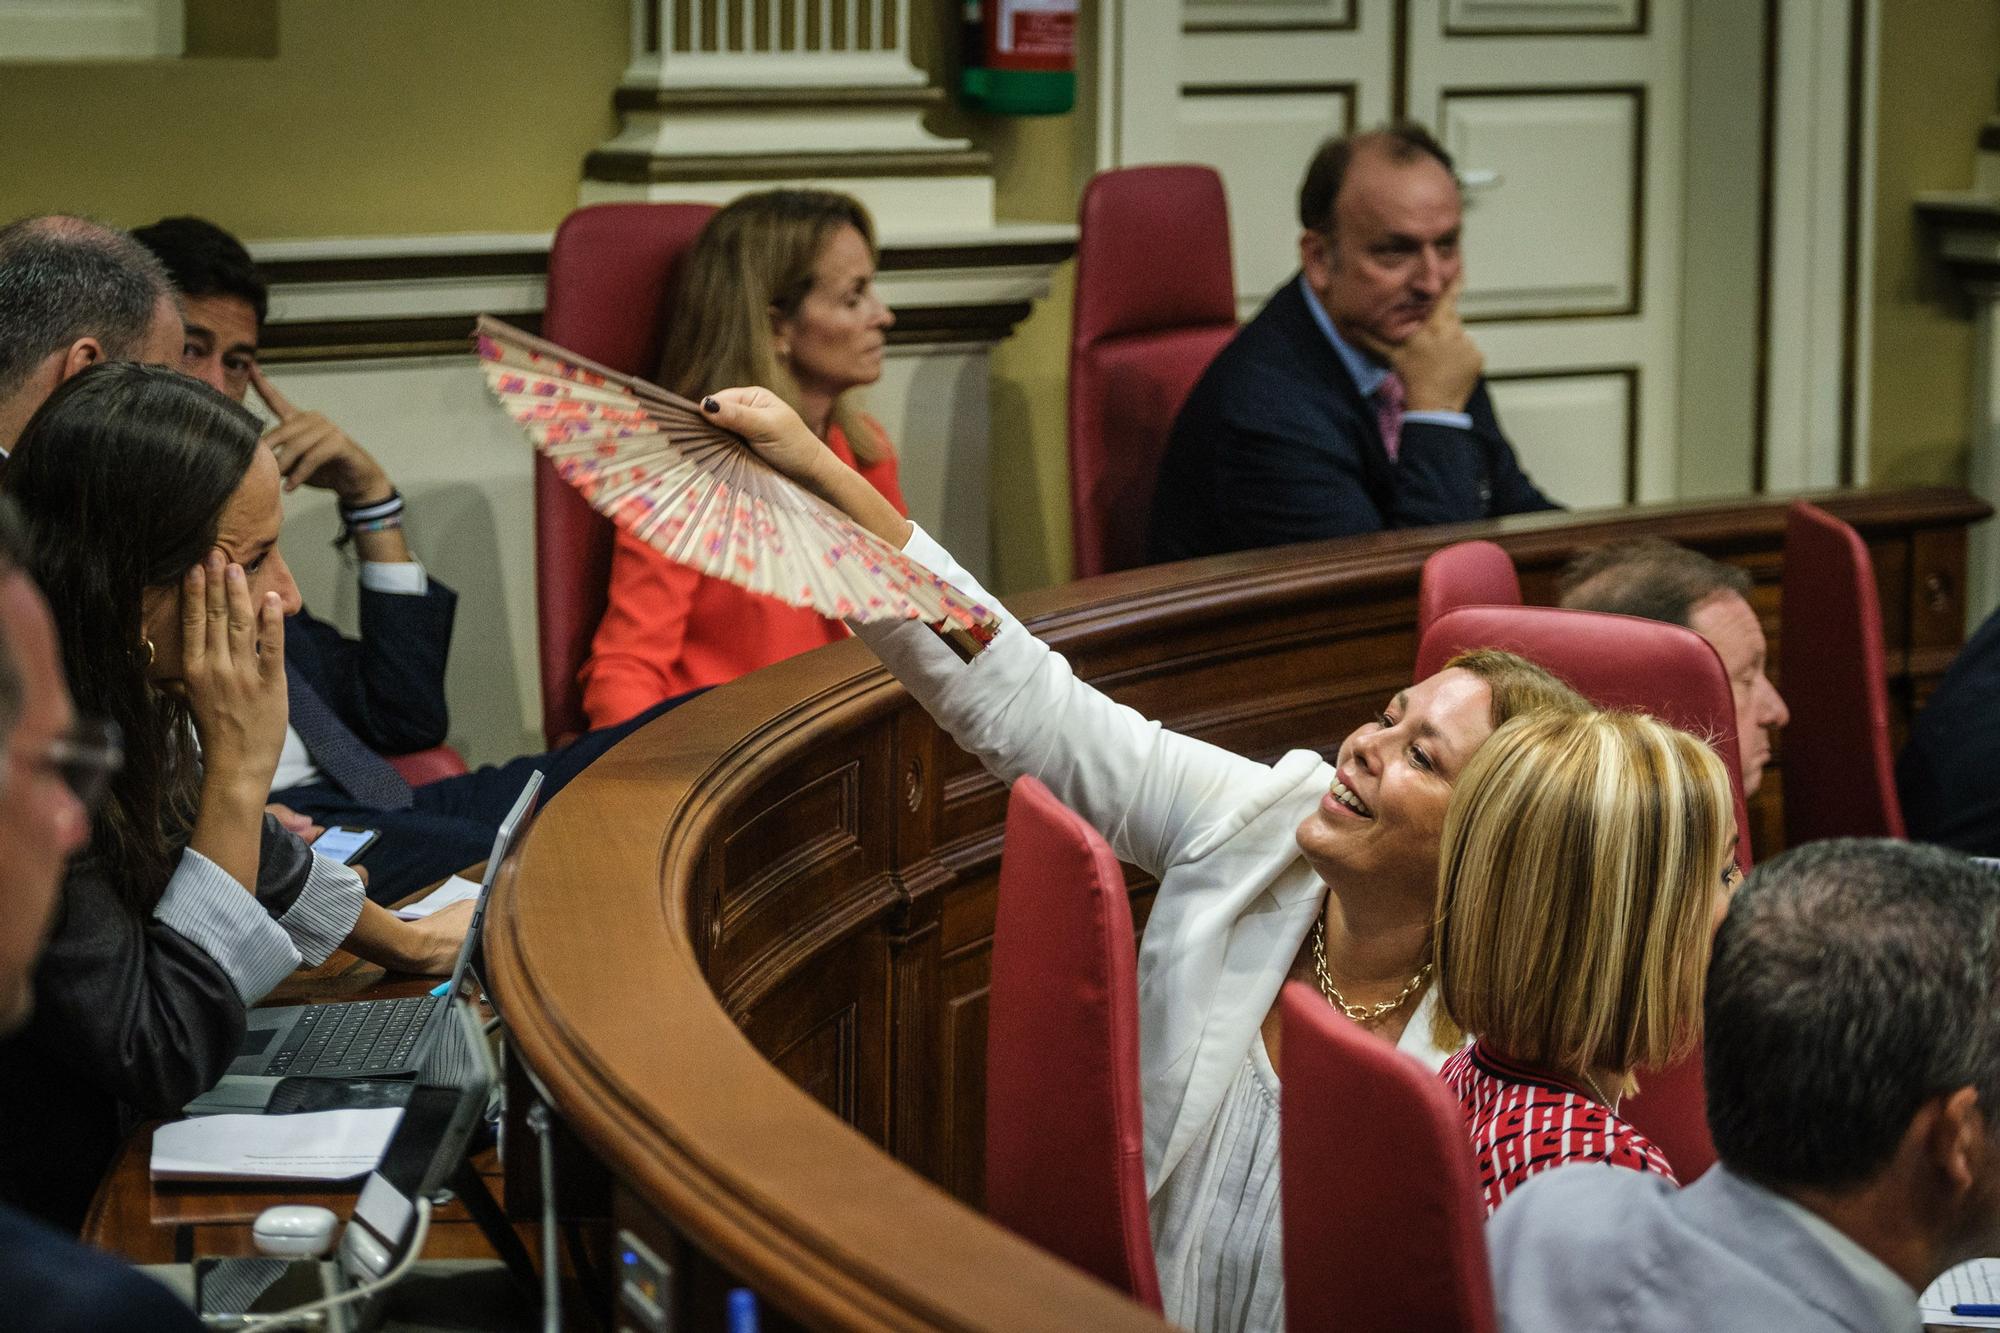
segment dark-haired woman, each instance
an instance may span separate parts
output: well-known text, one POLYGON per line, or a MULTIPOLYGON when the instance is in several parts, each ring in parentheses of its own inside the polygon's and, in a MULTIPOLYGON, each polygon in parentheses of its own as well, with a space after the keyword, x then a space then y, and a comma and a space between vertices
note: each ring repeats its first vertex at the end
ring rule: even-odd
POLYGON ((282 618, 299 599, 276 543, 282 516, 278 471, 249 413, 202 384, 161 368, 107 363, 64 383, 28 424, 0 480, 28 523, 29 565, 56 615, 66 676, 78 713, 110 719, 124 734, 125 763, 93 818, 90 843, 73 864, 35 983, 35 1018, 0 1051, 0 1196, 57 1224, 75 1228, 110 1157, 135 1118, 168 1114, 215 1084, 243 1042, 246 1010, 300 965, 320 962, 339 945, 395 969, 429 973, 449 967, 470 909, 410 924, 367 902, 355 872, 313 853, 263 813, 286 722, 282 618))

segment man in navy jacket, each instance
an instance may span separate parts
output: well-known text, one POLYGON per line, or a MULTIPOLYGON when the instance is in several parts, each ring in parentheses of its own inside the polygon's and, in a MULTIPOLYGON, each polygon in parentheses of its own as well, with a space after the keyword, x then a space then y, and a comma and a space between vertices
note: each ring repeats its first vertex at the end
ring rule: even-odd
POLYGON ((1482 375, 1483 358, 1459 320, 1461 199, 1449 156, 1422 127, 1398 124, 1324 144, 1309 166, 1300 193, 1302 273, 1285 283, 1203 374, 1178 417, 1162 464, 1148 538, 1151 558, 1162 561, 1317 539, 1555 508, 1521 470, 1496 418, 1482 375))

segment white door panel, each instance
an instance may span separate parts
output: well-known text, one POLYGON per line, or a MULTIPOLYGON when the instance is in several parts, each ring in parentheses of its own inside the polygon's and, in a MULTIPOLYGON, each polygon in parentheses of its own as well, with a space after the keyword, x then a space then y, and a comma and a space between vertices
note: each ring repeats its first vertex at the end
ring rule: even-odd
POLYGON ((1467 282, 1461 309, 1469 320, 1584 314, 1632 314, 1636 305, 1640 271, 1638 209, 1643 193, 1644 86, 1534 93, 1448 90, 1442 95, 1441 138, 1465 171, 1490 173, 1490 184, 1469 195, 1464 248, 1467 282))
POLYGON ((1475 36, 1565 33, 1626 33, 1638 31, 1645 25, 1645 0, 1447 0, 1444 12, 1445 30, 1450 36, 1475 36))
POLYGON ((1252 87, 1184 89, 1180 104, 1180 141, 1188 160, 1214 164, 1222 177, 1228 204, 1240 317, 1247 317, 1297 265, 1298 220, 1295 208, 1299 169, 1325 137, 1344 132, 1353 124, 1353 88, 1334 85, 1322 90, 1274 90, 1252 87), (1261 145, 1254 154, 1241 151, 1246 141, 1261 145))
POLYGON ((1621 367, 1595 372, 1494 376, 1488 381, 1495 408, 1526 472, 1548 496, 1572 508, 1604 507, 1629 501, 1638 442, 1636 412, 1639 368, 1621 367))

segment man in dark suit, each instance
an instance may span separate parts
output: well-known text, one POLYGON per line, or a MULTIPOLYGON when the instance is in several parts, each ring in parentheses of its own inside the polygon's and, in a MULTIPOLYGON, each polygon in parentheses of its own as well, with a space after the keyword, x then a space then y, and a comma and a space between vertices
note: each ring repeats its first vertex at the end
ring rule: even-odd
POLYGON ((1326 142, 1309 165, 1300 193, 1301 273, 1281 287, 1203 374, 1177 418, 1161 468, 1149 532, 1149 553, 1157 561, 1557 507, 1522 472, 1498 424, 1481 372, 1484 361, 1459 320, 1461 199, 1449 156, 1422 127, 1400 122, 1385 129, 1326 142))
POLYGON ((290 725, 272 791, 273 809, 297 831, 312 837, 317 826, 348 825, 374 830, 380 837, 356 862, 367 870, 370 897, 389 903, 481 859, 531 770, 545 771, 544 801, 613 743, 682 700, 670 700, 618 727, 601 729, 553 753, 526 756, 412 788, 381 756, 420 751, 443 743, 449 722, 444 683, 457 596, 418 562, 404 536, 404 501, 377 460, 324 415, 296 407, 263 376, 256 359, 268 301, 267 289, 242 243, 218 226, 199 218, 179 216, 136 229, 133 235, 161 261, 181 294, 186 329, 180 368, 241 402, 253 387, 279 421, 263 438, 277 460, 288 492, 302 485, 331 490, 359 567, 359 638, 349 638, 303 609, 286 622, 290 725))
MULTIPOLYGON (((21 537, 11 504, 0 500, 0 733, 5 735, 4 756, 0 756, 0 1036, 11 1034, 25 1022, 33 1005, 33 967, 49 928, 68 858, 88 839, 89 819, 85 799, 108 773, 108 752, 67 747, 75 722, 57 654, 55 625, 36 587, 17 565, 21 537)), ((165 1286, 11 1208, 0 1206, 0 1320, 6 1327, 65 1333, 192 1333, 201 1325, 165 1286)))
POLYGON ((1900 801, 1909 835, 1983 857, 2000 857, 2000 611, 1988 617, 1963 648, 1914 723, 1895 770, 1900 801))

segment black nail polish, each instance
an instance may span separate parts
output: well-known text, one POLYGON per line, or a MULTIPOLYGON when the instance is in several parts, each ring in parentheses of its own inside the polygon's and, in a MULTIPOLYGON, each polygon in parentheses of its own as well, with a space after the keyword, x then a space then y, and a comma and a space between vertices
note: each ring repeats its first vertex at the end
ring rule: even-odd
POLYGON ((711 396, 703 398, 702 406, 705 411, 712 413, 719 411, 719 403, 717 399, 711 396))

